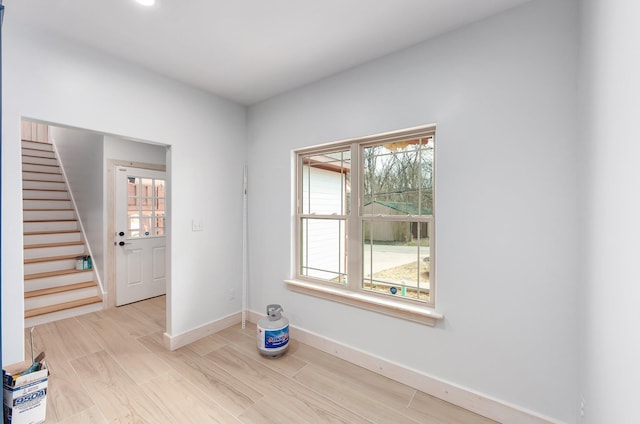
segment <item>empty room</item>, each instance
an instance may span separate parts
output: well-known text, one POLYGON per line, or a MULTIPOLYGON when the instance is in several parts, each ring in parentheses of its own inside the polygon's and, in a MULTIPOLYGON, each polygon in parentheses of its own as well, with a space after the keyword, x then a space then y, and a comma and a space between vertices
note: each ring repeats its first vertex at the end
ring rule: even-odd
POLYGON ((4 0, 2 5, 2 208, 2 363, 4 369, 43 351, 49 372, 45 422, 396 423, 638 423, 635 383, 640 376, 639 292, 635 270, 640 250, 638 141, 640 5, 622 0, 335 0, 323 1, 115 0, 4 0), (258 323, 289 325, 282 351, 263 341, 258 323))

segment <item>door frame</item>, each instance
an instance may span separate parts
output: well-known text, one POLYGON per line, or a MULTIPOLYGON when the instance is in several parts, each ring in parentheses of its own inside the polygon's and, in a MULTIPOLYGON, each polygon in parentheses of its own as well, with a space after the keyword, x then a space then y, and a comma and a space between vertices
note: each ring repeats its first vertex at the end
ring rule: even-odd
MULTIPOLYGON (((162 165, 138 162, 109 159, 107 161, 107 208, 106 267, 106 277, 107 283, 105 301, 107 309, 116 308, 116 302, 115 294, 116 286, 116 266, 115 245, 116 241, 115 216, 115 175, 114 171, 116 166, 122 166, 140 168, 168 172, 166 165, 162 165)), ((167 271, 170 270, 170 260, 171 256, 170 245, 170 230, 169 226, 171 210, 169 200, 166 204, 167 209, 165 219, 167 259, 165 263, 167 264, 167 271)), ((171 284, 169 271, 167 273, 167 295, 171 284)), ((170 189, 168 181, 170 177, 167 173, 167 198, 170 197, 170 189)))

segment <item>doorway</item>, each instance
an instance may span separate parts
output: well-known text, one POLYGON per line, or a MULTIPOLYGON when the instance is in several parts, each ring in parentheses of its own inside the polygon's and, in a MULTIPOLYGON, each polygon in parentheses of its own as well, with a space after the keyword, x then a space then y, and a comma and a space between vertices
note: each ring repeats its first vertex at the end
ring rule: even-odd
MULTIPOLYGON (((93 250, 94 265, 99 268, 101 286, 105 294, 105 308, 115 307, 116 291, 116 241, 121 241, 116 237, 115 208, 115 166, 140 168, 164 173, 163 196, 164 206, 163 227, 165 244, 163 260, 156 261, 156 278, 159 274, 157 267, 162 264, 169 269, 171 255, 169 246, 170 206, 170 173, 166 171, 170 158, 170 145, 68 126, 29 119, 28 121, 47 125, 50 130, 50 137, 58 148, 62 161, 68 163, 66 171, 68 179, 76 181, 76 197, 79 215, 85 222, 85 232, 93 250), (87 187, 87 181, 91 181, 91 185, 87 187), (87 158, 100 158, 95 161, 87 158)), ((165 271, 162 294, 168 290, 171 284, 169 275, 165 271)), ((155 253, 157 259, 161 251, 156 248, 155 253)), ((170 322, 167 315, 166 323, 170 322)), ((156 213, 158 219, 161 214, 156 213)))
POLYGON ((114 170, 115 180, 115 280, 115 305, 120 306, 166 294, 166 182, 166 175, 165 171, 117 165, 114 170))

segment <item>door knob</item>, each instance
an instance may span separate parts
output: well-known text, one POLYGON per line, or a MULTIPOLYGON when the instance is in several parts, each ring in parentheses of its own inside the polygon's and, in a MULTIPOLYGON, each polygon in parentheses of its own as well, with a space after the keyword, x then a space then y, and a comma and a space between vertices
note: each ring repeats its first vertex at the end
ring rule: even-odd
POLYGON ((121 241, 117 244, 119 244, 119 246, 124 246, 126 243, 123 241, 121 241))
POLYGON ((123 235, 124 237, 125 233, 121 231, 121 232, 118 233, 118 235, 122 237, 123 235))

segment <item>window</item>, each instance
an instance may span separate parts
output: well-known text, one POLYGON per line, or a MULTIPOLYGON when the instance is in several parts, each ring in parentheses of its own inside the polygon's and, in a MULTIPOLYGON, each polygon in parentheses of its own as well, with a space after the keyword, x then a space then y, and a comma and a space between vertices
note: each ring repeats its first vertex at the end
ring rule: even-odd
POLYGON ((295 278, 287 282, 293 289, 429 324, 442 317, 433 310, 435 305, 434 164, 435 126, 428 126, 296 151, 295 278))
POLYGON ((165 181, 161 179, 137 177, 129 176, 127 182, 127 196, 128 206, 127 210, 128 218, 128 238, 137 238, 159 236, 165 236, 165 181))

